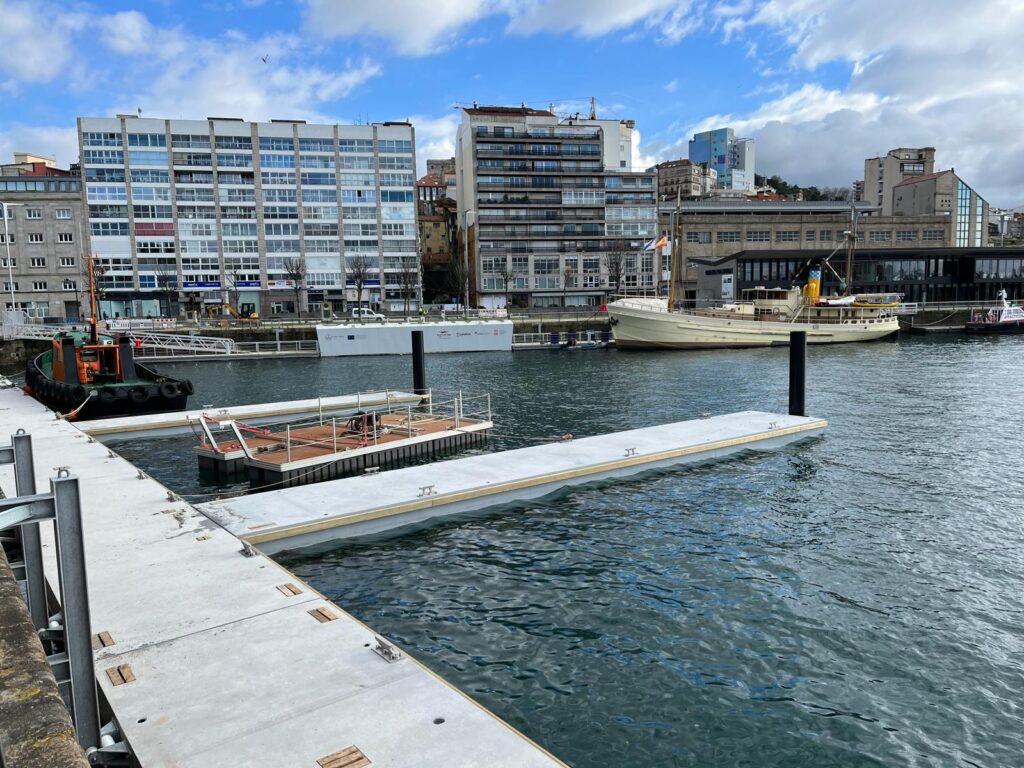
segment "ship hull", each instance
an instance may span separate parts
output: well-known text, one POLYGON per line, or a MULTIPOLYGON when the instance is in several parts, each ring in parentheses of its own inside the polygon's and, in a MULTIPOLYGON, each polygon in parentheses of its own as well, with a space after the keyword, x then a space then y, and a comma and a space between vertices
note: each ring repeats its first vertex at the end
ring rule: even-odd
POLYGON ((1003 335, 1024 334, 1024 322, 1018 321, 1013 322, 997 323, 967 323, 965 326, 965 331, 970 334, 1003 335))
POLYGON ((48 352, 29 361, 26 370, 25 392, 58 413, 74 413, 74 420, 99 419, 120 416, 131 416, 184 410, 192 390, 191 382, 160 376, 145 366, 135 363, 138 379, 128 382, 97 386, 74 385, 56 381, 49 374, 48 352))
POLYGON ((882 339, 899 331, 898 319, 894 317, 836 323, 777 322, 706 316, 624 306, 608 305, 608 312, 613 321, 612 329, 617 349, 703 349, 750 348, 788 345, 791 331, 806 331, 809 344, 828 344, 872 341, 882 339))

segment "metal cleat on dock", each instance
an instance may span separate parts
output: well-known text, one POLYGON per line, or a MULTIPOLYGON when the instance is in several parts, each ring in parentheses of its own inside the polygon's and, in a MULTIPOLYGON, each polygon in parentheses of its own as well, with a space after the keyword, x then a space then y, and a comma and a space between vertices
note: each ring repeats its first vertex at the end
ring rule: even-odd
POLYGON ((372 647, 373 651, 382 658, 389 663, 394 663, 402 658, 402 653, 396 646, 378 635, 374 635, 376 645, 372 647))

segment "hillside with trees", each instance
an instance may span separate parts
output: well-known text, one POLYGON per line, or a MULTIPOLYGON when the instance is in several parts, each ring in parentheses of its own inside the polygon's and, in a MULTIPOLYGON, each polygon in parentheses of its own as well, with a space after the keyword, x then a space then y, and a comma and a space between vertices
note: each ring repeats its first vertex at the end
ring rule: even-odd
POLYGON ((802 187, 788 182, 777 175, 766 177, 755 173, 755 183, 758 187, 769 186, 781 194, 792 195, 802 194, 803 199, 809 201, 825 201, 829 200, 848 201, 851 196, 851 189, 847 187, 834 187, 828 186, 820 188, 816 186, 802 187))

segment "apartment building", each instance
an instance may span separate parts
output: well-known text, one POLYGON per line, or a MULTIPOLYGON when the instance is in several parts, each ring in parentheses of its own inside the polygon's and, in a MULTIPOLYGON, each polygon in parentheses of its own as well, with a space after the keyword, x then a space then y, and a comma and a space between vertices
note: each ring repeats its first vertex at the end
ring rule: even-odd
POLYGON ((953 234, 952 246, 961 248, 987 246, 989 242, 988 222, 989 216, 989 204, 951 169, 921 176, 913 176, 898 183, 892 188, 892 206, 894 216, 906 219, 931 216, 945 217, 950 223, 950 228, 953 234))
POLYGON ((863 183, 854 186, 856 198, 879 208, 882 215, 893 215, 893 191, 896 185, 908 179, 931 174, 934 170, 935 149, 931 147, 910 148, 902 147, 893 149, 879 157, 865 159, 863 183))
POLYGON ((541 307, 599 305, 609 293, 652 290, 654 285, 653 252, 644 250, 645 242, 654 237, 657 223, 655 173, 631 170, 634 121, 569 118, 559 119, 553 112, 525 107, 477 106, 463 109, 457 139, 458 222, 462 236, 470 300, 484 307, 527 306, 541 307))
POLYGON ((685 199, 699 198, 712 194, 717 185, 717 172, 706 163, 695 163, 687 159, 680 159, 660 163, 651 169, 657 174, 658 201, 673 201, 680 198, 685 199))
POLYGON ((80 180, 75 172, 57 168, 53 158, 17 153, 12 164, 0 165, 0 218, 0 244, 0 278, 4 308, 21 310, 35 318, 60 320, 81 318, 83 300, 87 302, 86 273, 82 258, 84 214, 80 180))
POLYGON ((734 130, 727 127, 695 134, 688 144, 688 158, 692 163, 705 164, 716 171, 716 187, 721 190, 735 190, 747 192, 753 192, 755 188, 755 147, 753 139, 735 137, 734 130))
POLYGON ((416 222, 414 128, 406 122, 390 122, 361 125, 316 125, 297 120, 274 120, 264 123, 214 117, 203 120, 166 120, 124 115, 113 118, 78 118, 78 130, 91 249, 103 273, 106 311, 111 315, 170 314, 226 304, 243 313, 278 314, 319 310, 325 303, 338 312, 357 299, 385 309, 400 310, 408 293, 414 307, 419 302, 416 222))

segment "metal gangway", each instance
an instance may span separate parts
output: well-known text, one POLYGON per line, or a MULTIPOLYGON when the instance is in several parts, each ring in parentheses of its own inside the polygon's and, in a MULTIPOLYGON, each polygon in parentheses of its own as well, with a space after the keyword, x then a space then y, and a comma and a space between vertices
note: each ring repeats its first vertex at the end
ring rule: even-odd
MULTIPOLYGON (((163 350, 173 354, 221 354, 228 355, 235 352, 236 344, 233 339, 185 334, 159 333, 141 330, 119 332, 128 334, 137 348, 163 350)), ((59 333, 85 327, 85 323, 75 324, 45 324, 33 322, 26 313, 19 311, 6 311, 2 326, 4 339, 49 340, 59 333)))

